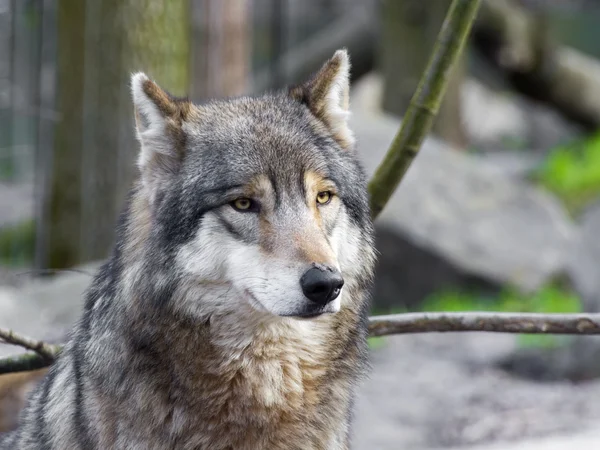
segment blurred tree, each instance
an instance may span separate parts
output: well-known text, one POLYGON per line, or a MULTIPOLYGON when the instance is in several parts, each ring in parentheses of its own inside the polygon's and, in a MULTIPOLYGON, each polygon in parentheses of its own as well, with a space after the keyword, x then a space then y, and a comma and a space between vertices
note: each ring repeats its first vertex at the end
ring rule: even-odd
POLYGON ((249 0, 200 0, 192 3, 194 37, 193 42, 196 47, 192 54, 192 68, 196 82, 192 86, 191 96, 195 99, 221 98, 245 94, 249 88, 251 65, 251 18, 249 6, 249 0))
POLYGON ((118 88, 121 92, 120 115, 120 130, 118 166, 119 176, 118 200, 115 205, 119 210, 137 174, 136 160, 139 148, 135 140, 133 112, 129 88, 129 78, 132 72, 143 71, 174 95, 183 97, 190 92, 191 86, 191 9, 198 0, 122 0, 121 17, 124 41, 122 54, 123 76, 118 88))
POLYGON ((62 116, 56 127, 50 186, 48 217, 40 219, 47 223, 46 254, 41 263, 52 268, 62 268, 106 257, 113 241, 115 219, 136 172, 133 163, 137 148, 133 140, 133 115, 128 86, 130 72, 138 70, 145 71, 176 95, 184 94, 189 88, 190 44, 188 0, 106 0, 100 1, 58 0, 57 108, 62 116))
MULTIPOLYGON (((382 105, 384 110, 395 115, 404 115, 417 86, 419 78, 424 70, 447 11, 450 5, 450 0, 423 1, 419 0, 385 0, 382 4, 382 34, 380 54, 380 66, 383 76, 384 87, 382 105)), ((443 102, 432 129, 433 134, 460 148, 464 148, 467 143, 461 121, 460 98, 460 86, 464 77, 466 59, 462 56, 460 61, 453 70, 443 102)))
POLYGON ((83 132, 84 68, 85 50, 85 2, 78 0, 59 0, 57 10, 57 30, 58 36, 56 109, 61 113, 55 129, 54 149, 50 179, 50 192, 47 198, 49 202, 46 239, 47 264, 52 267, 65 267, 76 263, 79 258, 79 239, 80 235, 82 202, 81 193, 82 175, 81 171, 83 132))

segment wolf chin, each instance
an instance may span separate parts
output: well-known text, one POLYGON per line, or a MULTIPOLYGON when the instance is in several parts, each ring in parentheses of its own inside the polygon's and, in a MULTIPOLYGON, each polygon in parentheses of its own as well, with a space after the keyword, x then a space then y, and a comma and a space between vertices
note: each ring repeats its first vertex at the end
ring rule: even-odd
POLYGON ((356 387, 366 367, 368 295, 375 258, 365 175, 355 153, 353 133, 348 129, 350 61, 345 50, 338 50, 309 81, 278 92, 199 104, 171 96, 143 73, 132 75, 131 86, 139 147, 139 175, 118 223, 114 251, 87 291, 84 310, 63 351, 40 384, 31 393, 16 430, 2 437, 1 449, 158 449, 302 449, 350 449, 352 410, 356 387))

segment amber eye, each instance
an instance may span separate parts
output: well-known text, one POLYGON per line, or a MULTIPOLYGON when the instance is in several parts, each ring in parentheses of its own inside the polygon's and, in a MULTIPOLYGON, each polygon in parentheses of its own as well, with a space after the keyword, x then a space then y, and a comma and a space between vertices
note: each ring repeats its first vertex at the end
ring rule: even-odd
POLYGON ((323 191, 318 193, 316 199, 318 204, 323 205, 324 205, 330 202, 331 198, 331 192, 327 191, 323 191))
POLYGON ((253 205, 253 201, 251 199, 245 198, 239 198, 232 202, 232 206, 237 210, 242 211, 247 211, 251 210, 253 205))

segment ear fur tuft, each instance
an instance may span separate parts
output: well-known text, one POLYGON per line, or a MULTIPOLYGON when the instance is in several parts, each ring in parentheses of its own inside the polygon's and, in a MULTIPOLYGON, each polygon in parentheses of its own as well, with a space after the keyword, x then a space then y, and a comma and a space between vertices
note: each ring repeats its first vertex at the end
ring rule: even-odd
POLYGON ((346 49, 340 49, 335 52, 331 59, 327 61, 312 79, 305 83, 290 90, 290 95, 308 106, 311 112, 326 125, 340 145, 347 150, 354 145, 354 136, 348 126, 348 120, 350 115, 349 104, 350 78, 350 59, 346 49))
POLYGON ((131 75, 131 92, 135 113, 136 135, 141 147, 138 159, 138 165, 140 169, 143 183, 147 187, 151 200, 155 197, 156 191, 162 183, 169 179, 170 175, 176 172, 183 154, 185 138, 182 123, 190 112, 192 107, 189 101, 176 99, 162 89, 144 73, 138 72, 131 75))

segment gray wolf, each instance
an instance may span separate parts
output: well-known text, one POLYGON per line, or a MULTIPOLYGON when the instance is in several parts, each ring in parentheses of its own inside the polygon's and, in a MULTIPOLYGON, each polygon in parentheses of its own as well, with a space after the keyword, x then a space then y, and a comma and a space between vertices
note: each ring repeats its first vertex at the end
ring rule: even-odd
POLYGON ((357 160, 352 133, 348 127, 350 62, 346 50, 338 50, 310 80, 279 92, 196 104, 172 96, 141 72, 132 76, 131 86, 140 151, 138 162, 140 173, 118 224, 114 251, 87 291, 84 311, 59 358, 29 397, 16 430, 4 437, 1 449, 205 449, 218 450, 271 449, 334 450, 350 448, 352 411, 355 390, 366 367, 368 298, 375 257, 365 174, 357 160))

